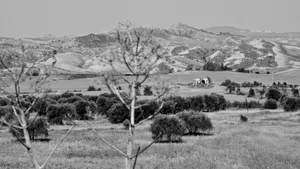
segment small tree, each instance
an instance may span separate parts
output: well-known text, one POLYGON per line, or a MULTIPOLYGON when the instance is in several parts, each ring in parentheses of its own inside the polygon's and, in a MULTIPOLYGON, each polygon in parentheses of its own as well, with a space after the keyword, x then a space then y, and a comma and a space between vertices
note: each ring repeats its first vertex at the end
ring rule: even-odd
POLYGON ((277 89, 273 87, 274 88, 270 88, 267 92, 266 95, 267 99, 273 99, 277 101, 279 100, 282 95, 282 93, 277 89))
POLYGON ((156 117, 150 127, 150 130, 152 134, 152 138, 155 140, 163 141, 164 136, 166 136, 166 141, 168 142, 177 141, 181 141, 181 137, 184 133, 185 131, 185 127, 184 122, 174 115, 158 115, 160 116, 156 117))
POLYGON ((299 97, 299 90, 294 88, 293 87, 292 92, 293 96, 295 97, 299 97))
POLYGON ((149 96, 153 95, 153 93, 151 89, 151 86, 148 86, 148 85, 144 87, 144 94, 145 96, 149 96))
POLYGON ((188 130, 189 134, 193 134, 195 135, 200 130, 204 132, 213 129, 213 126, 211 122, 210 118, 207 117, 204 113, 200 113, 193 111, 183 111, 176 115, 183 121, 184 121, 186 129, 188 130))
POLYGON ((236 87, 234 86, 236 85, 231 84, 227 85, 226 90, 227 92, 228 90, 230 94, 235 91, 236 87))
MULTIPOLYGON (((104 78, 103 79, 105 84, 111 93, 117 97, 127 110, 129 115, 130 123, 128 130, 127 152, 126 153, 119 149, 113 146, 112 147, 125 157, 125 169, 133 169, 133 159, 137 158, 139 154, 143 152, 153 144, 151 143, 136 154, 133 153, 134 135, 134 131, 137 126, 156 115, 163 106, 163 101, 161 104, 152 116, 151 116, 146 119, 136 123, 136 110, 148 104, 141 105, 137 105, 139 87, 147 80, 152 72, 155 71, 159 62, 164 56, 166 52, 158 42, 151 38, 153 31, 142 29, 143 30, 132 29, 130 24, 126 22, 120 23, 122 32, 117 31, 117 38, 118 46, 109 48, 101 57, 104 64, 111 65, 112 71, 104 74, 104 78), (124 99, 117 88, 119 85, 124 83, 128 85, 130 97, 127 103, 124 99), (123 64, 126 68, 125 72, 128 72, 133 78, 127 78, 123 76, 124 70, 119 70, 117 66, 123 64)), ((156 90, 158 93, 154 100, 158 100, 170 90, 163 84, 158 84, 156 90)), ((95 131, 94 133, 98 135, 95 131)))
POLYGON ((272 99, 267 100, 264 104, 264 108, 267 109, 277 109, 277 104, 276 100, 272 99))
POLYGON ((249 90, 248 97, 254 97, 255 96, 255 92, 253 88, 250 88, 249 90))

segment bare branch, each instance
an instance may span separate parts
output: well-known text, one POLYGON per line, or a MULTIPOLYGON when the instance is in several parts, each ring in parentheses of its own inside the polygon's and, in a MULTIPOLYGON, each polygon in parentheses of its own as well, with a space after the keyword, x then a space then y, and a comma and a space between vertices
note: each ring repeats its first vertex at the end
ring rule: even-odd
POLYGON ((111 93, 117 97, 128 110, 130 109, 128 105, 126 103, 122 97, 119 92, 120 91, 116 89, 116 85, 115 87, 114 85, 116 92, 115 92, 112 90, 110 84, 109 86, 108 78, 104 78, 105 80, 105 84, 111 93))
POLYGON ((61 139, 49 155, 41 167, 42 168, 46 167, 45 166, 48 162, 53 154, 57 149, 60 145, 71 132, 75 126, 74 124, 68 131, 61 139))
POLYGON ((158 139, 159 137, 160 139, 161 134, 161 132, 155 139, 140 151, 138 152, 134 155, 129 158, 133 159, 131 158, 136 158, 145 151, 153 145, 158 139))
POLYGON ((139 146, 136 154, 138 155, 135 157, 135 158, 133 166, 133 169, 135 169, 137 161, 140 151, 140 146, 139 146))
POLYGON ((162 103, 159 108, 158 108, 154 114, 143 120, 137 123, 135 126, 138 126, 142 124, 156 116, 160 111, 162 108, 164 104, 164 102, 162 102, 162 103))
POLYGON ((96 131, 91 125, 89 122, 85 121, 89 126, 90 128, 94 133, 95 134, 99 137, 101 141, 102 141, 110 147, 114 149, 122 155, 127 158, 129 157, 125 154, 127 153, 125 153, 121 150, 115 146, 110 143, 99 135, 96 131))

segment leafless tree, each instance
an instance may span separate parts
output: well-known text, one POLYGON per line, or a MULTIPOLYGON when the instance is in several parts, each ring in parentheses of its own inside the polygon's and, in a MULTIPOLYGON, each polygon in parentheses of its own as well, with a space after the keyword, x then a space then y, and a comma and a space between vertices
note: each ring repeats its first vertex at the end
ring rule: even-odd
MULTIPOLYGON (((108 52, 99 58, 106 64, 110 65, 112 71, 104 74, 104 80, 105 84, 111 93, 113 94, 122 102, 129 112, 130 119, 130 123, 128 131, 127 152, 124 152, 118 148, 106 142, 108 144, 125 157, 125 169, 131 169, 135 167, 138 156, 150 147, 156 140, 155 140, 143 148, 139 147, 137 153, 133 152, 133 148, 135 136, 134 137, 135 130, 138 126, 157 115, 163 106, 163 103, 161 99, 169 90, 168 86, 162 83, 157 89, 157 94, 153 100, 155 101, 159 101, 159 108, 149 117, 139 122, 135 123, 135 110, 149 104, 149 102, 142 105, 137 105, 137 91, 141 85, 147 81, 157 69, 157 66, 163 58, 166 53, 162 46, 157 43, 151 36, 152 31, 148 29, 136 29, 132 28, 130 23, 126 22, 121 22, 120 25, 121 31, 117 31, 117 39, 118 45, 114 47, 109 47, 108 52), (129 103, 123 98, 118 87, 121 83, 125 83, 129 88, 129 103), (123 65, 127 71, 120 69, 119 65, 123 65), (125 73, 130 75, 130 77, 124 76, 125 73)), ((94 130, 93 130, 96 134, 98 133, 94 130)))
MULTIPOLYGON (((68 135, 69 135, 74 126, 65 134, 55 147, 49 154, 45 161, 42 163, 39 162, 35 154, 35 150, 30 139, 28 128, 37 117, 38 113, 34 117, 29 124, 28 122, 29 114, 38 97, 35 98, 35 99, 28 108, 24 109, 21 104, 22 99, 21 84, 22 83, 32 78, 30 71, 38 65, 44 58, 40 59, 36 56, 34 51, 26 50, 23 44, 20 50, 13 48, 0 50, 0 96, 9 99, 12 104, 13 114, 14 120, 8 120, 0 116, 0 125, 3 125, 7 127, 11 130, 15 130, 17 132, 22 131, 22 135, 24 136, 24 139, 19 137, 18 135, 14 135, 18 140, 25 148, 32 164, 35 169, 43 169, 49 161, 54 152, 68 135), (11 86, 12 84, 14 88, 13 93, 6 88, 11 86)), ((51 69, 56 62, 55 55, 50 55, 53 59, 52 65, 44 66, 44 74, 40 74, 35 80, 33 85, 34 89, 27 97, 44 93, 41 89, 42 85, 46 83, 48 78, 51 74, 51 69)))

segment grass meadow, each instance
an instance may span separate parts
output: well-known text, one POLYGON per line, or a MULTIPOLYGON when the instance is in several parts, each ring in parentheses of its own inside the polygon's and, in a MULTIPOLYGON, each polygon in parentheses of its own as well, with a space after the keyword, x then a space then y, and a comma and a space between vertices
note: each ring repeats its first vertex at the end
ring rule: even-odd
MULTIPOLYGON (((280 110, 273 111, 253 110, 247 112, 246 110, 232 111, 228 110, 209 114, 208 115, 212 120, 214 127, 214 135, 210 136, 183 136, 184 143, 156 143, 143 154, 139 158, 137 164, 138 169, 225 169, 300 169, 300 112, 291 113, 287 113, 280 110), (239 114, 245 114, 249 117, 249 122, 239 122, 239 114)), ((123 168, 124 160, 120 154, 104 144, 92 131, 87 129, 83 122, 77 122, 77 126, 57 150, 46 169, 115 169, 123 168)), ((31 166, 23 147, 19 144, 13 141, 13 137, 9 134, 4 132, 0 132, 0 169, 19 169, 30 168, 31 166)), ((93 126, 98 126, 97 132, 106 139, 121 149, 126 150, 126 143, 127 131, 123 129, 121 125, 112 125, 104 119, 100 118, 93 126)), ((52 139, 49 143, 35 142, 34 145, 36 153, 40 159, 45 159, 49 152, 55 145, 66 130, 57 126, 53 126, 50 132, 50 138, 52 139)), ((135 149, 137 149, 138 145, 144 146, 151 142, 151 135, 148 122, 137 128, 136 134, 135 149)))

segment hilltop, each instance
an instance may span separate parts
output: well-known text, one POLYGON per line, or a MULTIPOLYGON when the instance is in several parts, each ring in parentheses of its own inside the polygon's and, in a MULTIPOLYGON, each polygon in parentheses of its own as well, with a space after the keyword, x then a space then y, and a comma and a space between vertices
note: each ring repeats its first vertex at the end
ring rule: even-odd
MULTIPOLYGON (((201 67, 208 61, 226 65, 234 69, 243 68, 251 70, 264 72, 268 71, 279 72, 292 73, 296 71, 300 68, 300 33, 278 33, 267 31, 255 31, 227 26, 212 27, 205 29, 201 29, 180 23, 165 29, 160 28, 136 27, 137 30, 146 34, 152 30, 153 39, 157 41, 165 47, 168 52, 167 58, 158 63, 163 63, 176 71, 184 71, 188 65, 193 65, 197 67, 201 67)), ((14 38, 0 37, 0 48, 18 48, 20 43, 24 44, 27 48, 34 49, 39 52, 39 56, 42 57, 42 52, 54 50, 58 51, 57 57, 58 59, 57 68, 71 73, 94 73, 109 70, 108 66, 100 62, 100 58, 96 57, 105 52, 106 47, 116 45, 116 32, 117 28, 107 33, 91 34, 80 36, 71 36, 57 37, 49 35, 43 37, 14 39, 14 38)), ((42 63, 47 64, 51 60, 42 63)))

